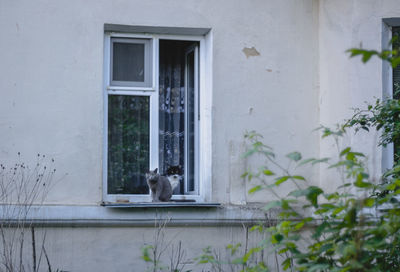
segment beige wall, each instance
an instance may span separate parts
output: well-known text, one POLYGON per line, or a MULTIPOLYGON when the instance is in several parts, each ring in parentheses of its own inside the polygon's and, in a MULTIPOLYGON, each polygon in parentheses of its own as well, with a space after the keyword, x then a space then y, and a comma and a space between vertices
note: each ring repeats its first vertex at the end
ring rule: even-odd
MULTIPOLYGON (((243 227, 230 227, 226 228, 210 227, 162 228, 158 237, 157 235, 158 229, 146 228, 95 228, 35 228, 36 260, 38 265, 43 243, 53 271, 59 270, 66 271, 129 272, 144 272, 149 265, 141 258, 142 254, 141 248, 145 246, 153 246, 157 245, 159 250, 163 250, 160 260, 162 266, 170 266, 170 261, 179 244, 184 252, 181 263, 185 264, 185 271, 212 271, 207 264, 197 264, 195 258, 200 256, 205 248, 211 247, 213 254, 225 261, 233 258, 225 247, 228 243, 234 245, 241 243, 236 256, 238 257, 247 249, 256 246, 262 237, 258 232, 249 232, 243 227), (203 239, 194 239, 194 237, 203 237, 203 239)), ((26 229, 25 235, 24 258, 25 269, 31 272, 32 262, 32 256, 31 229, 26 229)), ((45 258, 42 254, 40 265, 40 271, 48 271, 45 258)), ((264 251, 264 259, 266 263, 274 264, 274 256, 270 256, 264 251)), ((255 254, 257 258, 261 259, 261 254, 255 254)), ((0 262, 4 260, 0 256, 0 262)), ((16 248, 18 244, 14 243, 16 248)))
POLYGON ((244 196, 247 189, 240 178, 244 168, 240 158, 244 131, 256 129, 265 136, 265 141, 276 148, 277 153, 285 154, 292 150, 303 150, 309 156, 318 156, 318 135, 310 132, 319 125, 317 76, 318 60, 317 36, 318 6, 316 1, 155 1, 4 1, 0 2, 0 23, 2 30, 0 73, 4 75, 0 81, 2 96, 0 103, 0 158, 4 161, 12 161, 17 152, 21 152, 25 161, 34 161, 36 153, 46 154, 56 160, 57 174, 69 173, 57 185, 47 199, 48 203, 74 205, 96 205, 102 201, 102 150, 103 128, 103 23, 135 25, 193 27, 210 27, 213 33, 212 176, 212 200, 224 203, 246 201, 244 196), (256 49, 261 55, 247 58, 242 50, 247 47, 256 49))
MULTIPOLYGON (((378 98, 382 98, 382 62, 376 58, 372 58, 367 64, 363 64, 359 57, 350 59, 348 54, 344 52, 350 48, 361 47, 368 49, 374 49, 378 50, 382 48, 382 40, 383 18, 400 17, 400 10, 399 1, 394 0, 378 1, 369 1, 357 0, 349 1, 345 0, 341 1, 320 1, 319 23, 320 79, 320 123, 331 126, 352 116, 352 108, 366 108, 366 102, 372 103, 378 98)), ((360 133, 356 135, 349 133, 341 144, 341 149, 350 144, 356 150, 363 152, 368 155, 370 173, 375 176, 379 176, 381 169, 382 150, 376 147, 378 134, 372 132, 371 134, 360 133)), ((321 170, 320 185, 326 188, 335 189, 340 179, 336 176, 331 171, 321 170)), ((337 155, 337 150, 332 141, 321 141, 321 157, 337 155)))
MULTIPOLYGON (((277 154, 285 154, 293 150, 303 151, 306 157, 331 156, 336 150, 330 142, 320 142, 318 133, 312 132, 319 124, 332 125, 351 115, 351 109, 382 95, 382 64, 375 58, 365 66, 357 59, 349 59, 345 52, 348 48, 360 46, 377 49, 381 47, 382 18, 400 16, 400 8, 397 1, 227 1, 4 1, 0 2, 0 21, 3 37, 0 46, 1 99, 0 104, 0 157, 2 162, 14 162, 17 152, 21 152, 24 161, 34 163, 37 152, 55 158, 58 177, 62 178, 48 197, 48 203, 71 205, 97 205, 102 201, 103 77, 103 23, 158 26, 203 27, 212 29, 212 131, 211 147, 212 159, 212 201, 239 204, 251 201, 265 201, 265 195, 247 196, 248 187, 239 176, 246 170, 246 163, 240 157, 244 150, 243 135, 246 130, 256 129, 265 136, 265 142, 274 147, 277 154), (246 56, 244 49, 255 47, 259 56, 246 56)), ((344 142, 369 153, 372 171, 380 173, 381 151, 372 147, 376 139, 349 135, 344 142)), ((303 173, 315 183, 326 180, 321 186, 333 187, 335 176, 323 169, 314 169, 303 173)))
MULTIPOLYGON (((53 204, 96 205, 102 201, 103 77, 103 23, 133 25, 199 27, 211 28, 213 33, 212 138, 212 200, 223 203, 242 203, 266 200, 263 195, 249 197, 245 194, 249 187, 239 178, 246 168, 246 163, 239 157, 244 150, 243 137, 244 131, 256 129, 265 136, 265 141, 280 155, 295 150, 304 152, 306 157, 331 156, 336 150, 330 142, 319 143, 319 134, 311 131, 321 124, 332 125, 351 115, 351 107, 358 107, 382 94, 382 66, 375 58, 365 66, 357 59, 349 59, 345 52, 348 48, 360 46, 377 49, 381 47, 382 18, 400 16, 398 1, 204 1, 4 1, 0 2, 0 21, 3 37, 0 47, 1 98, 0 103, 0 157, 3 162, 14 162, 17 152, 21 152, 24 162, 34 162, 38 152, 55 159, 58 176, 62 178, 46 201, 53 204), (254 47, 261 55, 247 57, 242 49, 254 47)), ((374 139, 349 135, 344 144, 351 144, 370 154, 370 161, 375 173, 380 173, 381 151, 373 148, 374 139)), ((335 176, 324 170, 314 169, 303 173, 317 183, 335 176)), ((321 186, 334 185, 332 179, 321 186)))

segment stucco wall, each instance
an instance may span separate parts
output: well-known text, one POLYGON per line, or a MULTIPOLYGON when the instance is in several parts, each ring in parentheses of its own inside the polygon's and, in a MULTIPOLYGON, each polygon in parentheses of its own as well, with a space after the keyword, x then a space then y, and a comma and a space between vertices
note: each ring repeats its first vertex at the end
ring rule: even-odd
MULTIPOLYGON (((244 227, 219 228, 215 227, 189 227, 185 228, 164 228, 160 229, 142 228, 35 228, 36 264, 41 269, 38 271, 48 271, 48 265, 42 251, 42 245, 44 245, 52 270, 69 271, 127 272, 143 272, 152 265, 146 263, 142 258, 142 249, 146 246, 158 246, 158 252, 160 253, 159 266, 170 266, 171 256, 176 259, 179 245, 181 243, 181 261, 179 267, 185 266, 183 271, 212 271, 209 264, 197 264, 198 260, 194 259, 201 256, 205 248, 210 247, 212 254, 223 261, 232 260, 247 249, 256 246, 262 236, 256 232, 249 233, 244 227), (230 251, 224 247, 229 244, 236 245, 240 242, 242 246, 238 248, 237 255, 231 256, 230 251), (207 237, 207 239, 192 239, 195 237, 207 237), (40 253, 42 255, 39 263, 40 253)), ((25 269, 30 271, 32 267, 32 256, 31 229, 26 229, 24 252, 25 269)), ((267 249, 264 253, 264 261, 272 266, 275 264, 275 256, 267 254, 267 249)), ((261 254, 255 254, 260 261, 261 254)), ((224 265, 225 269, 229 267, 224 265)))
MULTIPOLYGON (((352 108, 366 108, 367 102, 371 103, 383 96, 382 62, 377 58, 373 58, 366 64, 362 64, 360 57, 350 59, 346 50, 360 47, 378 50, 382 49, 382 42, 387 34, 383 33, 383 18, 400 17, 400 10, 399 1, 367 1, 359 0, 345 1, 320 1, 319 23, 320 77, 320 122, 325 125, 332 126, 351 116, 353 112, 352 108)), ((374 176, 379 176, 381 170, 382 150, 376 147, 378 137, 377 133, 372 132, 368 134, 364 133, 348 133, 341 144, 341 148, 350 145, 356 150, 363 152, 368 155, 370 173, 374 176)), ((334 189, 341 180, 330 171, 321 169, 320 185, 326 188, 334 189)), ((332 141, 321 141, 321 157, 337 155, 337 150, 332 141)))
MULTIPOLYGON (((244 169, 240 156, 242 150, 244 131, 255 129, 265 135, 265 141, 283 155, 292 150, 301 150, 314 157, 319 154, 318 135, 310 132, 319 125, 317 75, 318 67, 318 6, 316 1, 154 1, 4 1, 0 2, 0 22, 2 32, 0 72, 3 76, 0 85, 2 96, 0 103, 0 157, 3 162, 12 161, 17 152, 21 152, 24 161, 34 161, 37 152, 56 159, 57 172, 62 179, 47 198, 49 204, 96 205, 101 202, 102 198, 103 81, 103 23, 130 25, 204 27, 212 29, 213 36, 212 135, 212 200, 224 203, 246 201, 245 194, 247 189, 239 178, 244 169), (244 47, 256 49, 260 55, 247 57, 243 51, 244 47)), ((256 196, 253 200, 266 200, 256 196)))

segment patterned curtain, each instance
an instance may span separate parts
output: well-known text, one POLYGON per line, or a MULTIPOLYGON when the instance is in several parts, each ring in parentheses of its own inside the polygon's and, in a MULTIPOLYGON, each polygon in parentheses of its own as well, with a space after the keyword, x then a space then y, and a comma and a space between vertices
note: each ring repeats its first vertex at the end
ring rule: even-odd
POLYGON ((178 165, 184 168, 184 130, 185 102, 184 71, 185 73, 183 48, 178 43, 171 41, 160 41, 160 60, 159 89, 160 93, 159 98, 159 161, 160 173, 165 174, 169 166, 174 166, 178 165))

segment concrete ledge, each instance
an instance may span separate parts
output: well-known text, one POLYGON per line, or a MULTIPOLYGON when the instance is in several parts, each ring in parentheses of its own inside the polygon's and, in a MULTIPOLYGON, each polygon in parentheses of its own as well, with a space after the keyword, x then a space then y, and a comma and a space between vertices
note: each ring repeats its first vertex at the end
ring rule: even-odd
POLYGON ((202 36, 207 34, 212 28, 203 28, 181 27, 172 27, 150 26, 127 25, 111 24, 104 24, 104 31, 107 32, 131 33, 154 34, 180 35, 189 35, 202 36))
POLYGON ((175 208, 179 207, 202 208, 214 208, 219 207, 222 205, 219 203, 209 203, 187 202, 176 202, 170 201, 172 202, 155 202, 147 203, 149 202, 137 203, 110 203, 104 202, 100 205, 107 207, 112 208, 175 208))
MULTIPOLYGON (((0 214, 3 215, 3 224, 10 224, 10 226, 23 223, 36 226, 49 227, 136 227, 153 226, 158 222, 166 219, 170 219, 169 226, 221 226, 250 225, 265 221, 265 214, 258 207, 246 205, 247 206, 224 206, 203 208, 193 207, 119 207, 110 208, 99 206, 32 206, 26 218, 18 220, 18 217, 8 214, 6 210, 8 206, 0 206, 0 214)), ((13 210, 15 215, 18 214, 18 209, 13 210)))

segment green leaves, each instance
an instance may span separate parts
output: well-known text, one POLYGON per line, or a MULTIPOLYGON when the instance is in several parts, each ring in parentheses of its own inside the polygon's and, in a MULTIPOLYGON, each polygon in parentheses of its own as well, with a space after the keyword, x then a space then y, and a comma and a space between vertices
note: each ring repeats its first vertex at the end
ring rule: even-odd
MULTIPOLYGON (((269 232, 268 239, 262 243, 262 247, 271 247, 277 252, 286 256, 282 264, 283 268, 301 271, 400 271, 400 234, 400 202, 394 197, 400 193, 400 165, 397 165, 382 175, 382 180, 385 184, 378 185, 368 174, 366 156, 350 146, 344 147, 339 151, 338 161, 334 162, 329 158, 311 158, 303 159, 301 153, 296 151, 284 156, 289 162, 287 167, 282 166, 268 146, 258 142, 258 137, 252 146, 254 151, 250 156, 257 155, 266 159, 266 164, 258 168, 258 172, 245 174, 249 180, 256 177, 260 183, 249 190, 249 193, 261 192, 268 189, 276 198, 267 203, 263 210, 275 216, 276 221, 268 222, 268 227, 261 226, 252 229, 269 232), (326 163, 328 171, 338 171, 343 174, 343 180, 331 180, 340 184, 335 190, 324 191, 324 185, 319 186, 307 184, 306 177, 292 172, 303 166, 310 167, 320 163, 326 163), (281 197, 283 190, 293 190, 285 197, 281 197)), ((323 137, 333 137, 338 143, 348 127, 356 127, 365 131, 381 130, 384 140, 380 143, 391 143, 395 138, 400 140, 400 102, 396 101, 382 102, 378 100, 375 104, 368 105, 367 110, 359 110, 351 120, 336 129, 321 127, 323 137)), ((379 57, 381 52, 360 50, 352 52, 355 56, 360 54, 365 62, 375 55, 379 57)), ((244 264, 248 264, 251 253, 239 260, 244 264)), ((384 53, 386 58, 392 58, 388 53, 384 53)), ((324 184, 323 180, 318 184, 324 184)), ((257 249, 250 252, 255 253, 257 249)))
MULTIPOLYGON (((298 151, 287 154, 286 158, 295 163, 294 167, 311 166, 320 163, 328 163, 328 169, 336 169, 343 171, 345 180, 341 182, 336 191, 326 193, 320 186, 308 185, 305 177, 291 173, 290 169, 280 166, 275 158, 261 152, 252 153, 265 156, 269 162, 276 166, 273 171, 266 166, 261 167, 255 174, 250 171, 246 174, 249 180, 256 177, 264 183, 252 187, 248 193, 261 192, 265 189, 272 191, 278 196, 283 184, 285 189, 292 185, 297 187, 284 198, 279 198, 268 202, 262 210, 267 211, 275 210, 270 214, 277 214, 277 223, 269 228, 257 227, 253 230, 270 232, 268 243, 275 248, 278 253, 288 256, 282 263, 282 268, 289 269, 294 266, 296 271, 356 271, 373 263, 377 264, 377 255, 382 256, 388 243, 381 243, 392 233, 400 232, 400 209, 389 209, 378 222, 366 209, 380 206, 391 201, 396 193, 400 194, 400 178, 395 179, 383 186, 377 186, 372 182, 364 167, 365 154, 355 151, 350 147, 345 147, 339 153, 339 161, 329 164, 330 158, 317 158, 303 159, 298 151), (375 197, 373 192, 387 192, 384 198, 375 197), (311 244, 305 249, 297 247, 299 242, 311 244), (304 237, 302 232, 306 229, 311 232, 311 236, 304 237), (299 213, 297 204, 303 204, 303 210, 299 213), (356 188, 360 195, 348 193, 356 188), (283 175, 276 175, 276 169, 282 170, 283 175), (357 260, 355 256, 364 256, 357 260), (384 222, 389 218, 391 223, 384 222), (314 207, 309 211, 304 209, 314 207), (320 196, 325 196, 321 201, 320 196)), ((323 136, 341 137, 345 129, 333 130, 325 128, 323 136)), ((255 250, 251 250, 242 258, 236 260, 246 266, 251 257, 260 247, 255 250)), ((394 168, 385 175, 385 179, 400 176, 400 166, 394 168)), ((362 121, 363 126, 367 126, 370 121, 362 121)), ((255 146, 263 146, 261 143, 255 146)), ((399 264, 396 269, 400 267, 400 257, 399 264)))
POLYGON ((363 202, 363 205, 370 208, 371 207, 373 207, 375 203, 375 199, 373 198, 365 198, 363 202))
POLYGON ((252 188, 247 192, 250 194, 252 194, 256 192, 261 190, 262 188, 262 186, 260 185, 258 185, 252 188))
POLYGON ((305 181, 306 180, 303 176, 295 175, 294 176, 290 176, 291 179, 301 180, 305 181))
POLYGON ((398 52, 396 49, 392 50, 384 50, 381 52, 379 52, 375 50, 368 50, 356 48, 353 48, 346 51, 350 53, 350 57, 362 56, 361 57, 361 59, 363 63, 369 62, 368 61, 372 58, 370 57, 376 56, 382 59, 387 61, 391 64, 392 68, 396 68, 400 63, 400 57, 398 56, 398 52))
POLYGON ((318 196, 323 193, 323 190, 320 188, 316 186, 310 186, 305 189, 295 190, 297 191, 293 191, 288 195, 296 197, 306 196, 304 197, 315 207, 319 206, 318 205, 318 196))
POLYGON ((373 185, 372 183, 366 182, 363 181, 364 177, 362 173, 358 173, 356 180, 354 183, 355 186, 359 188, 365 188, 372 187, 373 185))
POLYGON ((391 61, 391 64, 392 68, 395 68, 400 65, 400 57, 395 57, 397 58, 393 58, 391 61))
POLYGON ((230 250, 231 255, 233 255, 237 252, 241 245, 241 243, 236 243, 238 244, 231 244, 227 245, 227 247, 226 248, 230 250))
POLYGON ((294 176, 283 176, 276 179, 275 184, 277 186, 278 186, 290 179, 295 180, 301 180, 305 181, 305 178, 301 176, 296 175, 294 176))
POLYGON ((141 256, 144 261, 147 262, 153 262, 153 260, 150 256, 150 252, 149 251, 153 249, 153 246, 149 245, 142 247, 141 252, 142 250, 142 256, 141 256))
POLYGON ((301 157, 301 153, 297 152, 294 152, 287 154, 286 157, 296 162, 300 160, 301 160, 302 156, 301 157))
POLYGON ((272 176, 276 174, 271 171, 272 170, 265 169, 263 170, 263 174, 267 176, 272 176))
POLYGON ((288 180, 289 180, 290 176, 282 176, 284 177, 277 178, 275 182, 275 185, 279 186, 281 184, 288 180))
POLYGON ((371 57, 375 55, 379 56, 380 54, 379 55, 378 51, 372 50, 366 50, 357 48, 353 48, 346 51, 350 53, 350 57, 353 57, 361 55, 362 57, 362 62, 364 63, 368 62, 371 58, 371 57))
POLYGON ((264 211, 267 211, 271 209, 276 207, 280 207, 282 203, 281 201, 275 200, 277 201, 272 201, 270 202, 265 206, 263 208, 264 211))
POLYGON ((314 165, 320 163, 325 163, 329 161, 329 158, 324 158, 320 159, 310 158, 311 159, 307 159, 302 161, 297 165, 300 166, 301 166, 311 163, 311 165, 314 165))
POLYGON ((351 149, 352 148, 348 147, 344 149, 340 152, 340 154, 338 155, 343 156, 348 153, 349 153, 351 149))
POLYGON ((271 238, 272 244, 276 244, 280 242, 284 239, 284 236, 282 234, 278 233, 271 236, 271 238))

